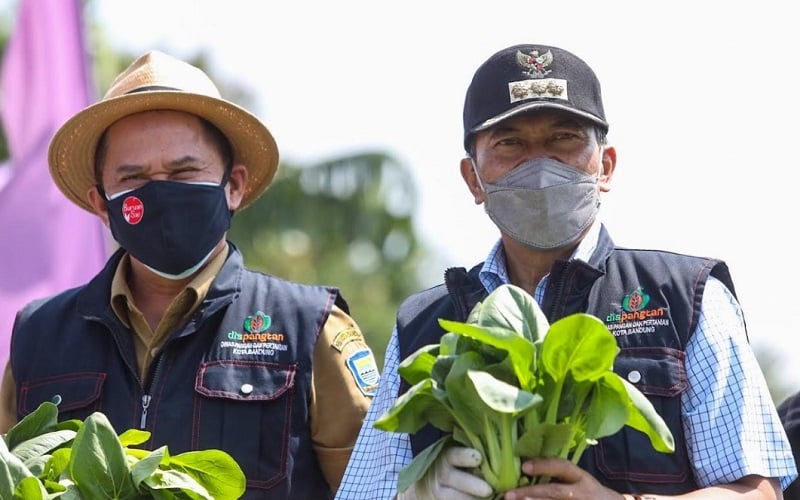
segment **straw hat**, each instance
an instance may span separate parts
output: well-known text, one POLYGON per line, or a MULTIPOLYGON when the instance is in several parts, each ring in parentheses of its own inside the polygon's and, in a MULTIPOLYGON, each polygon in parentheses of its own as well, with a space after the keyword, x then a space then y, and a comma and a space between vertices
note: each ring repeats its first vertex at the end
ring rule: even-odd
POLYGON ((217 88, 205 73, 192 65, 157 51, 151 51, 138 58, 116 78, 102 100, 80 111, 61 126, 50 143, 48 157, 50 173, 56 184, 66 197, 87 211, 94 212, 86 196, 88 189, 96 184, 94 172, 95 154, 99 138, 108 127, 118 120, 129 115, 150 110, 171 110, 187 112, 202 117, 215 125, 230 140, 236 162, 245 165, 250 173, 240 209, 244 208, 260 196, 272 181, 278 166, 278 151, 273 136, 257 117, 234 103, 222 99, 217 88))

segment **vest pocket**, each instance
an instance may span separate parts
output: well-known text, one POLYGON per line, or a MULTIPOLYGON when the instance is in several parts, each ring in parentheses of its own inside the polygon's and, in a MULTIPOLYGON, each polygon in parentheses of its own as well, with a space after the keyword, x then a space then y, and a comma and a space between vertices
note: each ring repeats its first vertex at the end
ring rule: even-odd
MULTIPOLYGON (((675 443, 675 452, 663 453, 654 450, 646 434, 626 426, 615 435, 599 440, 598 444, 592 447, 592 457, 604 483, 612 487, 637 483, 660 486, 655 491, 667 494, 683 491, 687 483, 694 484, 684 438, 681 417, 681 395, 689 386, 684 364, 684 351, 661 347, 622 349, 615 362, 614 371, 641 391, 650 401, 671 430, 675 443)), ((631 491, 625 489, 617 491, 631 491)))
POLYGON ((292 456, 294 450, 290 450, 291 422, 296 366, 256 361, 228 360, 220 360, 201 364, 196 377, 193 416, 194 423, 192 448, 196 449, 215 448, 227 450, 236 460, 245 473, 249 488, 271 489, 286 479, 288 469, 287 458, 292 456))
POLYGON ((35 411, 44 402, 52 402, 58 406, 59 416, 60 421, 74 418, 82 420, 95 411, 99 411, 100 396, 106 377, 106 373, 94 372, 82 372, 78 373, 69 373, 64 375, 25 381, 21 384, 18 396, 18 412, 20 417, 35 411))

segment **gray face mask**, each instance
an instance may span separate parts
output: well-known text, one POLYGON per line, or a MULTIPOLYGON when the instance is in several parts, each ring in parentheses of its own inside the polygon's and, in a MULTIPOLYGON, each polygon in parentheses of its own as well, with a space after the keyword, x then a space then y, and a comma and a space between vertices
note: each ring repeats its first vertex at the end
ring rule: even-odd
POLYGON ((504 232, 520 243, 532 249, 541 250, 557 249, 574 243, 594 220, 599 210, 600 202, 597 176, 586 173, 551 158, 535 158, 519 165, 492 184, 483 184, 478 175, 478 180, 487 196, 484 209, 493 222, 504 232))

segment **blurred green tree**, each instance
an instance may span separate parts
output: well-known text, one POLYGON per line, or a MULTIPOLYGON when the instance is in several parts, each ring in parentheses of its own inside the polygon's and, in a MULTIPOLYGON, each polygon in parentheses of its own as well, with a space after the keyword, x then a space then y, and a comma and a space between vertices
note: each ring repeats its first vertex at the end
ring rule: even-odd
POLYGON ((272 186, 249 207, 234 217, 229 237, 242 251, 249 266, 294 281, 338 286, 348 301, 352 314, 364 332, 377 358, 381 361, 400 301, 420 287, 416 272, 417 264, 426 254, 413 231, 412 216, 417 196, 410 171, 391 156, 382 152, 364 152, 325 160, 315 165, 301 166, 282 163, 272 186))

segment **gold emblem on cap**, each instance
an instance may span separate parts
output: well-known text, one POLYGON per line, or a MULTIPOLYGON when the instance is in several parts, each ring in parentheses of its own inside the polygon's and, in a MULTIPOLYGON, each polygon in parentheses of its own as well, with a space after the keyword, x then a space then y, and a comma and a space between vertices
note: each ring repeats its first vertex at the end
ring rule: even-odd
POLYGON ((538 80, 526 80, 513 82, 509 82, 509 95, 510 103, 533 98, 555 98, 564 100, 568 100, 567 91, 567 84, 566 80, 560 79, 542 79, 538 80))

